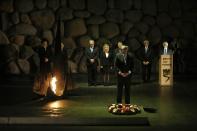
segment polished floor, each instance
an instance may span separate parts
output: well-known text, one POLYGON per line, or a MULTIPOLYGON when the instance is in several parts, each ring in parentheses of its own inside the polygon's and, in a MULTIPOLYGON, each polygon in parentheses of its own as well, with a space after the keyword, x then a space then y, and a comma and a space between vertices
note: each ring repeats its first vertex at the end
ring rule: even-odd
MULTIPOLYGON (((195 129, 197 126, 197 94, 197 80, 194 76, 186 75, 180 75, 175 77, 175 81, 173 87, 163 87, 159 86, 157 79, 153 79, 150 83, 142 83, 139 76, 134 77, 132 81, 131 90, 131 100, 132 104, 136 104, 140 106, 142 110, 141 114, 139 114, 132 116, 119 116, 108 113, 107 109, 110 104, 115 103, 116 97, 116 85, 114 84, 107 86, 100 85, 94 86, 88 86, 86 82, 86 75, 78 75, 73 77, 78 88, 68 93, 63 97, 58 98, 51 96, 37 100, 32 92, 32 83, 33 83, 31 78, 14 78, 11 80, 7 79, 7 81, 1 81, 0 88, 1 86, 0 99, 0 117, 12 116, 13 117, 38 117, 42 116, 50 118, 51 117, 83 118, 99 118, 136 117, 147 117, 150 124, 150 126, 132 127, 134 126, 124 126, 118 127, 114 126, 105 126, 104 128, 99 126, 95 126, 91 127, 85 126, 79 127, 81 126, 53 126, 50 130, 54 129, 63 130, 67 129, 94 130, 129 130, 133 129, 138 130, 153 130, 151 129, 162 130, 170 129, 174 130, 195 129), (156 110, 156 112, 150 112, 146 110, 147 108, 156 110)), ((46 128, 48 130, 48 126, 31 126, 15 126, 17 125, 8 126, 2 125, 1 128, 6 129, 12 129, 25 130, 29 127, 34 127, 30 129, 42 129, 46 128)))

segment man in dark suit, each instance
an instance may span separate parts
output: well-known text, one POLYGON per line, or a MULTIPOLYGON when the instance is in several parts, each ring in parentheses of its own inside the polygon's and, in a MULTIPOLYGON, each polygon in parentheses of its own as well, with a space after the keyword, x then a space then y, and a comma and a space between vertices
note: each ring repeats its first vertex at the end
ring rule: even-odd
POLYGON ((95 85, 96 87, 96 77, 97 73, 98 59, 98 48, 95 47, 95 41, 93 40, 89 40, 89 46, 90 47, 86 48, 85 52, 87 60, 87 61, 86 65, 87 63, 88 78, 88 85, 95 85))
POLYGON ((118 71, 117 75, 118 79, 117 88, 117 103, 120 104, 122 103, 122 97, 123 91, 123 87, 125 87, 125 104, 130 104, 130 86, 131 82, 130 81, 133 71, 134 64, 133 59, 133 57, 128 52, 128 46, 123 45, 122 48, 122 52, 118 54, 117 55, 115 63, 116 69, 117 67, 117 73, 118 71))
POLYGON ((50 62, 51 62, 50 57, 50 53, 51 53, 50 51, 49 44, 48 40, 44 38, 41 43, 40 49, 39 47, 38 49, 38 53, 40 60, 40 72, 42 75, 46 75, 51 71, 50 62))
POLYGON ((37 49, 40 60, 40 70, 38 74, 36 75, 33 88, 33 92, 37 94, 39 97, 43 97, 47 95, 47 93, 49 85, 48 86, 49 80, 48 82, 51 70, 51 68, 50 61, 51 63, 50 54, 51 54, 50 49, 48 45, 48 43, 49 43, 47 39, 43 39, 41 43, 41 46, 37 49))
POLYGON ((152 51, 150 46, 149 45, 149 41, 147 40, 145 40, 143 44, 145 45, 141 47, 137 53, 137 56, 140 61, 141 61, 142 65, 142 76, 143 82, 147 82, 150 81, 151 70, 152 60, 152 51))
POLYGON ((160 53, 160 55, 172 55, 173 53, 173 51, 172 50, 168 48, 168 42, 166 41, 163 42, 163 47, 160 53))

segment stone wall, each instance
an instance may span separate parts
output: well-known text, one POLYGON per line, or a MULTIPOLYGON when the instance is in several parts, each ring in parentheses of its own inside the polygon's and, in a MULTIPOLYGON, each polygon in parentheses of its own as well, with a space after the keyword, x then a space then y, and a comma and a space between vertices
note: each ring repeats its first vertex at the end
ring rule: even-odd
MULTIPOLYGON (((55 36, 57 19, 60 17, 61 21, 62 40, 68 49, 69 57, 73 72, 86 72, 84 52, 84 47, 88 47, 88 40, 92 38, 96 40, 98 46, 101 47, 104 42, 110 42, 113 50, 116 46, 117 41, 125 41, 130 48, 130 51, 134 53, 141 45, 144 38, 148 38, 157 53, 163 40, 167 38, 173 38, 178 37, 181 41, 181 47, 184 53, 184 60, 188 69, 192 69, 197 65, 195 61, 190 62, 188 58, 192 56, 197 46, 197 4, 196 0, 0 0, 0 36, 1 68, 6 73, 17 74, 26 73, 24 74, 34 73, 39 63, 39 59, 34 50, 38 45, 39 47, 42 38, 47 38, 52 45, 55 36)), ((136 58, 136 73, 140 70, 139 62, 136 58)), ((157 71, 157 59, 155 59, 153 71, 157 71)))

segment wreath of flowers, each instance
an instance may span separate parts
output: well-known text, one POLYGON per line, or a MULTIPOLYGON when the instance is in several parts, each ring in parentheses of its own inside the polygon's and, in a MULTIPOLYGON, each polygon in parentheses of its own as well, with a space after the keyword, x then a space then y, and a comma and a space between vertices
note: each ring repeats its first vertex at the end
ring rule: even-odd
POLYGON ((140 106, 128 104, 111 104, 108 108, 108 112, 116 115, 132 115, 136 114, 141 113, 141 109, 138 107, 140 106))

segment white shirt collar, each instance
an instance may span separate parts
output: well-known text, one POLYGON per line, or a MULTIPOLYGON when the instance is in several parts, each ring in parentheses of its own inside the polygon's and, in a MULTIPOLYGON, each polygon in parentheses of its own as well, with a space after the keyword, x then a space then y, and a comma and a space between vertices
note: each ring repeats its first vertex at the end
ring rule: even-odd
POLYGON ((109 53, 105 53, 107 59, 109 57, 109 53))

